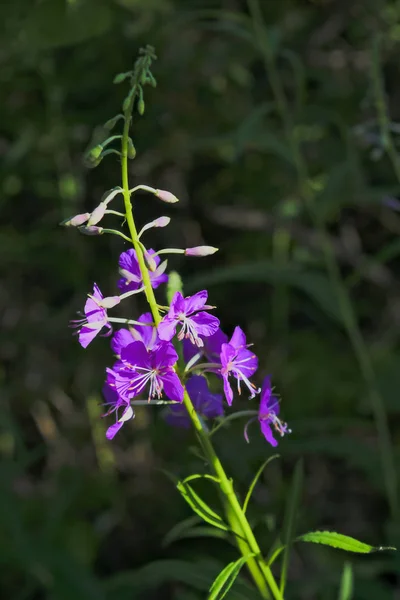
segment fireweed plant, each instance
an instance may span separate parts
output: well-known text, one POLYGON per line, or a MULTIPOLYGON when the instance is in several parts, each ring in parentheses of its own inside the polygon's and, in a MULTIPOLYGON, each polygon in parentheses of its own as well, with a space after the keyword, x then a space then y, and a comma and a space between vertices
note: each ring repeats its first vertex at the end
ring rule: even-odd
POLYGON ((222 570, 210 588, 209 598, 222 598, 227 594, 242 566, 246 565, 261 598, 280 600, 284 598, 289 544, 294 540, 326 544, 350 551, 367 553, 378 549, 343 535, 332 532, 311 532, 292 540, 290 528, 284 537, 285 544, 277 544, 270 551, 267 559, 261 550, 247 518, 246 509, 257 480, 270 457, 259 470, 243 503, 238 498, 232 479, 226 474, 210 438, 226 421, 239 413, 224 417, 225 406, 234 406, 234 390, 258 403, 258 409, 241 413, 251 417, 244 427, 244 437, 249 442, 249 426, 254 421, 268 444, 275 448, 280 438, 291 431, 280 417, 280 404, 272 389, 271 379, 267 375, 260 389, 251 381, 258 367, 258 359, 241 328, 237 326, 230 336, 223 332, 213 306, 208 304, 208 291, 200 290, 192 296, 184 296, 179 276, 175 272, 167 276, 165 255, 178 253, 194 257, 202 257, 215 253, 217 248, 206 246, 182 249, 172 248, 156 250, 145 245, 144 240, 152 228, 167 227, 171 218, 162 216, 138 230, 132 213, 132 198, 140 190, 153 194, 163 202, 174 203, 179 200, 170 192, 143 185, 130 188, 128 178, 128 160, 135 158, 135 147, 129 134, 134 110, 141 116, 145 111, 144 86, 157 86, 151 70, 152 61, 156 58, 153 47, 142 48, 132 71, 117 74, 114 83, 129 83, 129 92, 123 103, 122 112, 105 123, 105 129, 111 131, 119 122, 123 124, 122 134, 111 136, 91 149, 85 157, 88 167, 97 167, 106 155, 117 154, 121 164, 121 185, 107 192, 98 206, 90 213, 79 214, 64 221, 62 225, 76 228, 83 234, 95 236, 108 233, 119 236, 132 246, 120 254, 119 263, 118 295, 104 296, 96 283, 87 298, 81 318, 71 321, 81 346, 85 349, 99 335, 108 337, 115 360, 106 372, 103 390, 105 411, 103 416, 109 419, 106 437, 112 441, 122 427, 135 416, 135 404, 168 405, 166 419, 171 426, 194 428, 209 469, 209 473, 192 475, 177 483, 177 488, 191 507, 203 520, 233 536, 241 556, 222 570), (137 294, 144 294, 150 310, 134 319, 110 317, 109 310, 137 294), (218 489, 224 514, 224 519, 207 505, 194 490, 192 481, 200 478, 206 479, 218 489), (98 224, 109 214, 120 217, 122 227, 127 224, 128 234, 121 230, 104 228, 98 224), (160 305, 154 291, 167 285, 168 306, 160 305), (283 558, 279 581, 270 568, 282 552, 283 558), (111 203, 122 196, 124 212, 109 208, 111 203), (209 386, 213 378, 212 390, 219 382, 221 393, 212 392, 209 386))

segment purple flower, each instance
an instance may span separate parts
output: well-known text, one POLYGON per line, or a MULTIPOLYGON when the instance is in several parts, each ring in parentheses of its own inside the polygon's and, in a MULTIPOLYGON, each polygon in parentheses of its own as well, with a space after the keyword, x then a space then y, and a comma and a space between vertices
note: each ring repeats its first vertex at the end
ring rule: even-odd
POLYGON ((229 376, 233 375, 237 380, 238 393, 241 393, 240 383, 243 381, 250 391, 252 397, 256 396, 256 388, 249 380, 256 370, 258 366, 258 359, 251 351, 247 349, 245 334, 240 327, 236 327, 229 343, 223 343, 220 355, 222 368, 221 372, 224 382, 224 391, 228 404, 232 405, 233 393, 229 380, 229 376))
POLYGON ((220 355, 222 344, 228 342, 228 336, 219 328, 214 334, 208 337, 198 336, 202 339, 203 343, 201 350, 188 339, 183 339, 183 354, 185 362, 188 363, 197 353, 205 357, 208 362, 220 363, 220 355))
POLYGON ((135 341, 142 341, 147 350, 153 350, 160 342, 156 327, 154 327, 153 317, 152 317, 151 313, 145 313, 139 317, 138 321, 142 323, 146 323, 149 325, 136 325, 129 328, 131 329, 121 329, 115 332, 111 341, 111 347, 114 353, 120 357, 122 349, 135 341))
POLYGON ((260 425, 261 431, 267 441, 274 447, 279 443, 274 439, 271 424, 278 433, 279 433, 281 437, 286 433, 290 433, 291 432, 286 423, 282 422, 278 417, 280 406, 277 398, 272 395, 271 381, 268 375, 264 380, 261 391, 261 395, 258 418, 260 425))
POLYGON ((160 344, 152 350, 148 350, 143 342, 137 341, 122 348, 120 360, 114 366, 110 373, 115 379, 114 383, 117 393, 123 398, 128 399, 138 395, 149 383, 149 390, 148 397, 149 401, 156 396, 159 400, 164 392, 170 400, 183 402, 184 389, 173 367, 179 358, 171 342, 160 344))
POLYGON ((113 384, 115 377, 110 372, 108 379, 103 388, 103 395, 106 401, 105 405, 108 409, 103 417, 107 416, 114 412, 116 416, 116 422, 107 429, 106 436, 108 440, 112 440, 116 434, 122 427, 124 423, 134 417, 134 412, 128 400, 121 398, 113 387, 109 387, 113 384), (121 408, 123 410, 122 414, 119 418, 118 413, 121 408))
MULTIPOLYGON (((224 415, 222 399, 222 394, 214 394, 209 391, 206 378, 202 376, 194 375, 186 382, 186 388, 195 409, 198 414, 209 419, 224 415)), ((173 404, 169 407, 170 411, 165 417, 168 423, 174 426, 186 428, 190 426, 191 421, 185 407, 180 404, 173 404)))
MULTIPOLYGON (((143 283, 139 265, 137 258, 136 251, 133 249, 129 249, 128 251, 121 253, 119 260, 120 273, 124 276, 118 282, 118 287, 125 292, 137 290, 142 287, 143 283)), ((165 262, 160 265, 160 259, 152 248, 147 251, 156 267, 154 271, 149 270, 150 279, 153 288, 156 289, 159 285, 168 281, 168 276, 163 272, 166 266, 165 262)))
POLYGON ((83 348, 86 348, 93 339, 99 334, 103 327, 107 327, 108 331, 106 335, 110 335, 112 328, 108 321, 107 310, 101 305, 104 298, 99 288, 96 283, 94 283, 93 294, 89 296, 85 304, 84 311, 85 317, 79 320, 73 320, 70 322, 70 326, 79 328, 78 335, 79 342, 83 348))
POLYGON ((203 290, 194 295, 184 298, 180 292, 175 293, 168 313, 158 325, 158 331, 160 339, 170 341, 174 336, 178 325, 180 324, 181 328, 178 334, 178 339, 188 338, 194 344, 200 347, 204 345, 203 339, 198 336, 208 337, 214 334, 218 329, 220 320, 204 311, 214 307, 205 305, 208 295, 207 291, 203 290))

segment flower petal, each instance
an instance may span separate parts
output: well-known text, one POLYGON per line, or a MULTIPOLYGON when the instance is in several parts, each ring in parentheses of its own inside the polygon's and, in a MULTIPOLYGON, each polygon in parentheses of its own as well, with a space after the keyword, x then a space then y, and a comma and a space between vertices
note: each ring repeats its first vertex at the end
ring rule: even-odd
POLYGON ((159 345, 152 353, 152 365, 153 367, 161 370, 164 367, 171 367, 177 363, 179 357, 172 343, 164 342, 159 345))
POLYGON ((80 344, 83 348, 86 348, 90 343, 98 334, 100 332, 101 328, 90 328, 83 326, 80 330, 78 335, 78 339, 80 344))
POLYGON ((279 444, 278 443, 274 438, 272 432, 272 430, 267 420, 260 420, 260 423, 261 431, 265 438, 267 442, 271 444, 274 448, 275 447, 279 444))
POLYGON ((146 368, 151 369, 150 355, 145 346, 141 341, 133 342, 125 347, 121 349, 121 359, 126 365, 128 369, 133 369, 137 366, 146 368))
POLYGON ((223 383, 225 396, 228 404, 230 406, 232 405, 233 397, 233 392, 229 382, 228 376, 224 376, 223 379, 223 383))
POLYGON ((205 290, 198 292, 192 296, 185 297, 185 311, 186 315, 190 315, 190 314, 203 308, 206 303, 208 296, 208 292, 205 290))
POLYGON ((163 381, 164 391, 167 397, 172 400, 183 402, 184 389, 180 380, 178 376, 174 371, 170 370, 159 378, 163 381))
POLYGON ((190 320, 195 323, 197 333, 203 337, 207 337, 212 335, 217 332, 220 322, 218 318, 204 311, 202 311, 190 317, 190 320))
POLYGON ((123 422, 116 422, 107 429, 106 433, 106 437, 108 440, 112 440, 125 423, 123 422))
POLYGON ((135 341, 135 340, 131 333, 128 329, 120 329, 114 333, 113 337, 111 341, 111 346, 112 350, 116 355, 120 356, 122 349, 135 341))
POLYGON ((229 343, 234 347, 237 349, 246 347, 246 337, 242 329, 238 326, 236 326, 230 341, 229 343))
POLYGON ((174 336, 176 331, 177 321, 176 319, 171 317, 167 315, 162 319, 157 328, 160 339, 166 341, 171 341, 174 336))

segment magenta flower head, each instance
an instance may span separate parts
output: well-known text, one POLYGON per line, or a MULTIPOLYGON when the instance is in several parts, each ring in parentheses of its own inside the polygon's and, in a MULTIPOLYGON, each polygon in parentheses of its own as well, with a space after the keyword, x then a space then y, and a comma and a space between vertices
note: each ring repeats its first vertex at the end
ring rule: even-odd
POLYGON ((135 416, 132 408, 128 400, 121 398, 113 387, 110 387, 110 383, 114 381, 114 376, 110 375, 109 381, 103 386, 103 395, 106 401, 105 404, 108 410, 103 416, 104 417, 109 415, 114 412, 116 416, 116 422, 107 429, 106 433, 106 437, 108 440, 112 440, 118 431, 121 429, 125 422, 131 419, 135 416), (121 417, 118 413, 122 410, 121 417))
POLYGON ((144 325, 136 325, 129 328, 131 329, 121 329, 115 332, 111 341, 111 347, 114 353, 119 357, 120 357, 122 349, 135 341, 141 341, 145 346, 147 350, 153 350, 160 342, 160 340, 151 313, 145 313, 138 318, 139 323, 140 321, 144 325))
POLYGON ((155 398, 161 399, 163 392, 171 400, 183 402, 184 389, 179 378, 173 368, 179 358, 171 343, 161 343, 150 352, 142 341, 137 341, 122 348, 120 359, 114 366, 114 370, 109 370, 109 375, 114 378, 113 384, 120 397, 128 399, 137 396, 149 384, 148 400, 155 398))
POLYGON ((78 320, 73 320, 70 322, 70 326, 79 328, 78 333, 79 342, 83 348, 86 348, 89 344, 100 332, 105 326, 108 330, 107 335, 111 334, 112 328, 108 320, 107 311, 103 304, 109 304, 109 301, 113 300, 112 305, 118 304, 117 297, 113 299, 109 298, 104 298, 99 288, 96 283, 94 283, 93 294, 89 296, 85 304, 84 311, 85 317, 78 320))
MULTIPOLYGON (((118 287, 125 292, 137 290, 142 287, 143 283, 139 265, 137 258, 136 251, 133 249, 129 249, 128 251, 121 253, 119 260, 120 272, 123 277, 118 282, 118 287)), ((168 282, 168 276, 164 272, 166 266, 165 262, 160 265, 160 258, 158 257, 153 249, 149 249, 148 252, 155 264, 156 268, 154 271, 149 270, 149 273, 152 286, 155 290, 160 284, 168 282)))
MULTIPOLYGON (((186 383, 186 389, 196 411, 199 415, 209 419, 215 418, 224 414, 222 398, 222 394, 214 394, 209 391, 206 378, 199 375, 193 375, 186 383)), ((191 421, 185 407, 180 404, 171 404, 169 408, 169 412, 166 416, 166 421, 171 425, 186 428, 190 427, 191 421)))
POLYGON ((241 382, 242 380, 249 390, 252 398, 256 395, 257 391, 256 387, 248 380, 258 368, 258 358, 247 348, 245 335, 240 327, 236 327, 229 343, 223 343, 221 349, 220 357, 221 363, 221 373, 224 383, 224 391, 228 404, 232 405, 233 393, 229 380, 230 375, 237 379, 237 383, 238 393, 241 394, 241 382))
POLYGON ((286 423, 282 422, 278 417, 280 407, 278 399, 272 395, 271 381, 268 375, 264 380, 262 386, 258 418, 260 425, 261 431, 267 441, 274 447, 279 443, 274 439, 271 424, 282 438, 287 433, 291 433, 291 432, 286 423))
POLYGON ((175 335, 177 326, 182 325, 178 335, 179 340, 187 338, 194 344, 202 348, 204 343, 202 338, 213 335, 219 328, 219 319, 204 311, 214 308, 205 304, 208 296, 207 291, 203 290, 194 295, 184 298, 180 292, 176 292, 173 297, 168 314, 162 320, 158 326, 158 332, 161 340, 170 341, 175 335))

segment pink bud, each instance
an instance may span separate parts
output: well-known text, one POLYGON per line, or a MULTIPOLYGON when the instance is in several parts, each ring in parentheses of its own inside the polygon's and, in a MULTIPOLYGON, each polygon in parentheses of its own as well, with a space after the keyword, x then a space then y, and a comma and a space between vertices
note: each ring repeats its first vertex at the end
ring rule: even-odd
POLYGON ((101 307, 108 309, 112 308, 120 303, 120 301, 121 301, 119 296, 114 296, 112 297, 108 297, 104 298, 101 300, 96 300, 97 304, 101 307))
POLYGON ((145 252, 145 258, 149 268, 152 272, 156 271, 157 267, 157 265, 154 259, 150 253, 146 251, 145 252))
POLYGON ((90 213, 82 213, 84 214, 79 214, 73 217, 68 218, 64 220, 60 223, 61 226, 70 227, 76 227, 82 225, 89 219, 90 215, 90 213))
POLYGON ((103 202, 101 202, 94 210, 91 214, 87 224, 88 226, 92 226, 95 225, 100 222, 104 215, 107 208, 107 205, 103 202))
POLYGON ((163 216, 153 221, 152 226, 154 227, 158 227, 160 228, 165 227, 169 224, 171 220, 170 218, 166 216, 163 216))
POLYGON ((99 227, 91 225, 86 227, 82 226, 78 228, 81 233, 85 235, 94 236, 103 234, 104 230, 102 227, 99 227))
POLYGON ((185 255, 187 256, 191 256, 202 257, 211 255, 217 252, 218 248, 213 247, 209 246, 197 246, 199 247, 187 248, 185 250, 185 255))
POLYGON ((168 191, 162 190, 158 190, 157 188, 156 192, 156 196, 161 200, 164 202, 169 203, 175 203, 179 201, 179 200, 175 195, 168 191))

